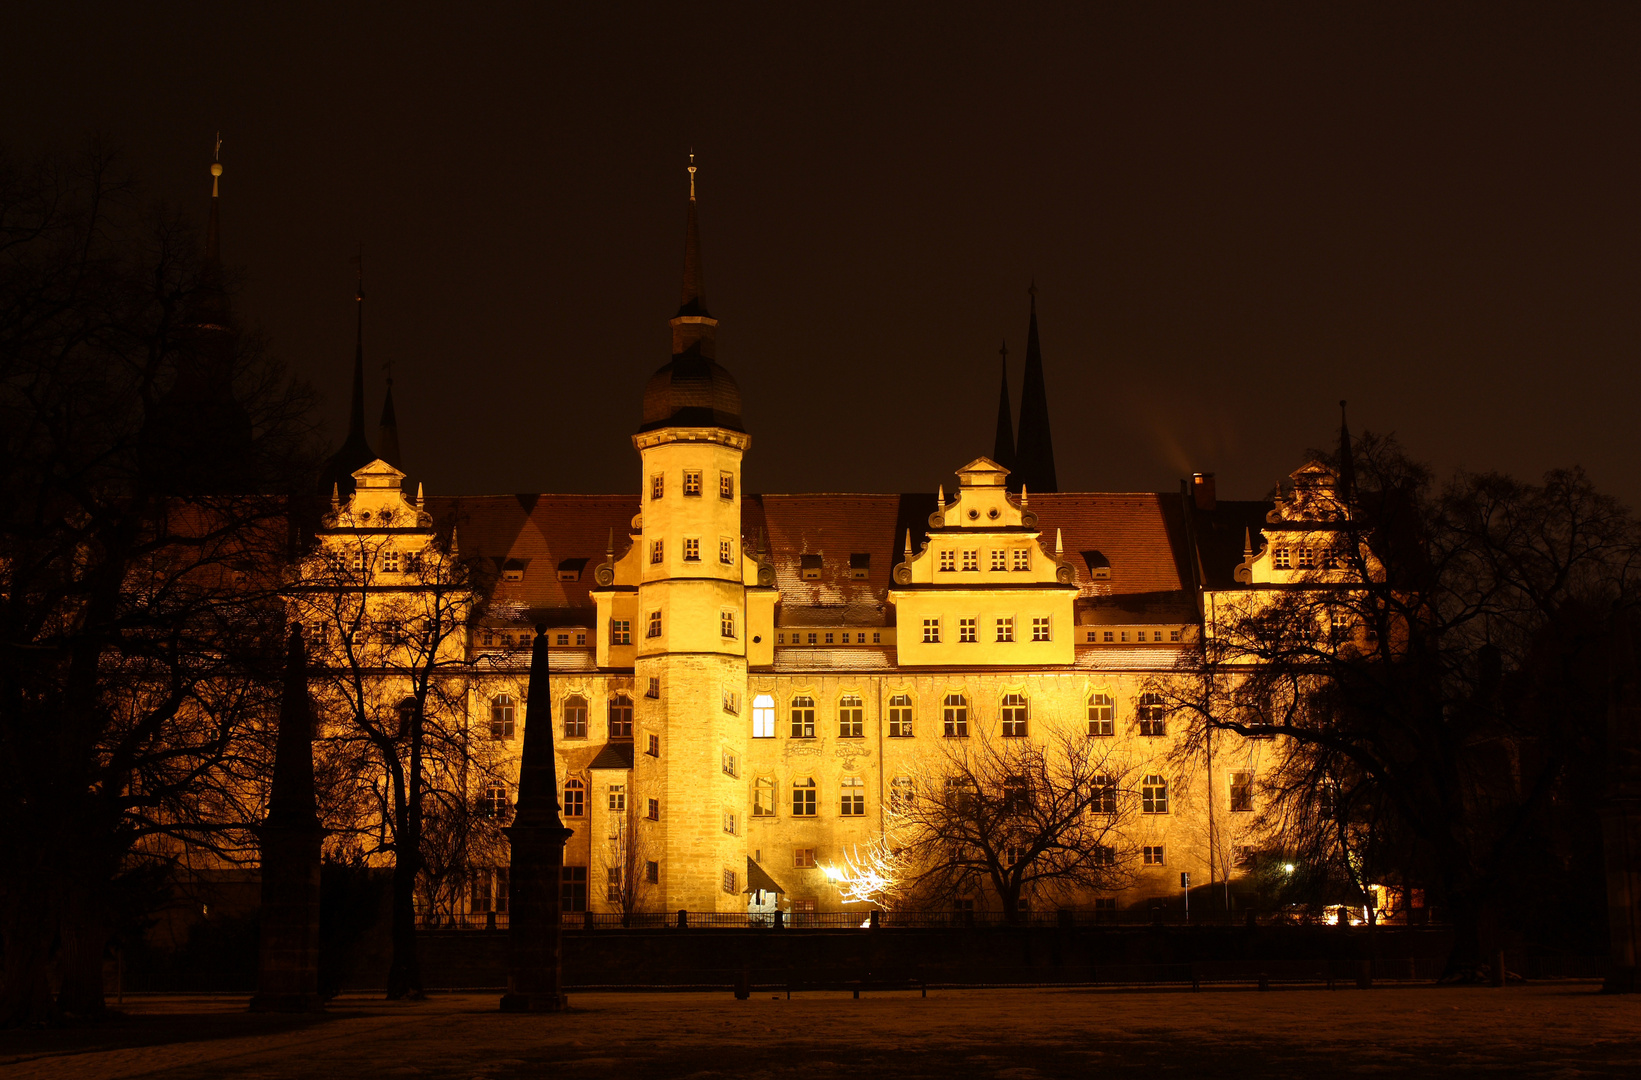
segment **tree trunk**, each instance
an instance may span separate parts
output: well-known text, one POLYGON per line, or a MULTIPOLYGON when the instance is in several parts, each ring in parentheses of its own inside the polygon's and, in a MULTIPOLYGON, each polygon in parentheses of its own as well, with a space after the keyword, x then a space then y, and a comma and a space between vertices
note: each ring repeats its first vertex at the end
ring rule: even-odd
POLYGON ((411 765, 396 843, 396 856, 392 887, 392 951, 387 992, 388 1000, 421 1000, 425 997, 417 952, 415 924, 414 892, 420 864, 421 836, 422 709, 419 702, 412 719, 410 744, 411 765))
POLYGON ((47 1022, 54 1013, 49 976, 51 929, 42 904, 19 897, 14 907, 5 912, 6 923, 0 956, 4 966, 0 970, 0 1027, 35 1025, 47 1022))

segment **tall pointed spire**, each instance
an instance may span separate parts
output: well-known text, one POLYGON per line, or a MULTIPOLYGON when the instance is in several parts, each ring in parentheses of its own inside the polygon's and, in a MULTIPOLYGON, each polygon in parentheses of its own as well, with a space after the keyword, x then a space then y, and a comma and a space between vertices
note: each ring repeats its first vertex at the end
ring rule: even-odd
POLYGON ((210 208, 207 229, 205 258, 208 265, 220 269, 220 243, 219 182, 223 169, 220 160, 220 153, 222 142, 219 131, 215 139, 214 157, 210 170, 213 179, 210 208))
POLYGON ((393 378, 388 376, 385 398, 379 427, 377 449, 379 457, 403 472, 403 469, 393 396, 393 378))
POLYGON ((1016 453, 1008 379, 1007 362, 1008 352, 1005 341, 999 351, 1001 358, 1001 379, 993 458, 997 463, 1012 471, 1016 464, 1016 453))
POLYGON ((681 316, 711 317, 706 305, 697 209, 695 156, 691 149, 687 170, 689 174, 689 193, 686 232, 686 246, 680 305, 677 314, 681 316))
POLYGON ((1356 483, 1351 439, 1346 416, 1346 400, 1341 399, 1339 403, 1341 411, 1341 424, 1339 442, 1339 468, 1340 500, 1348 506, 1354 500, 1356 483))
POLYGON ((1029 485, 1049 494, 1058 490, 1035 302, 1037 292, 1034 281, 1029 290, 1031 305, 1018 436, 1016 446, 1016 472, 1012 478, 1022 487, 1029 485))
POLYGON ((322 494, 334 484, 343 496, 351 496, 356 486, 352 473, 378 458, 365 435, 365 388, 362 334, 363 320, 362 254, 352 260, 358 271, 356 285, 356 347, 351 390, 348 433, 342 445, 326 463, 319 478, 318 490, 322 494))

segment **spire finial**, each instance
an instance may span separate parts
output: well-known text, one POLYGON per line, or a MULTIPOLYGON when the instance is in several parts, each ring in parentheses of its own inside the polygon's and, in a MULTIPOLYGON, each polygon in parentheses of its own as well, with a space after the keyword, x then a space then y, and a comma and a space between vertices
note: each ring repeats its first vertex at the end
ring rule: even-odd
POLYGON ((905 536, 905 545, 904 549, 908 562, 912 554, 912 541, 910 529, 908 526, 905 536))
POLYGON ((220 235, 219 184, 223 169, 220 160, 220 153, 222 142, 219 131, 215 137, 212 163, 209 170, 213 178, 206 238, 206 262, 215 270, 220 268, 220 235))
POLYGON ((696 199, 695 184, 695 176, 697 169, 693 147, 690 148, 689 155, 689 163, 687 169, 689 176, 689 196, 692 201, 696 199))
POLYGON ((220 161, 220 154, 222 143, 219 131, 215 136, 213 161, 210 171, 213 178, 213 186, 212 195, 213 199, 218 197, 218 181, 223 171, 220 161))
POLYGON ((1251 533, 1249 527, 1245 525, 1244 534, 1244 561, 1250 560, 1253 555, 1253 551, 1251 543, 1251 533))

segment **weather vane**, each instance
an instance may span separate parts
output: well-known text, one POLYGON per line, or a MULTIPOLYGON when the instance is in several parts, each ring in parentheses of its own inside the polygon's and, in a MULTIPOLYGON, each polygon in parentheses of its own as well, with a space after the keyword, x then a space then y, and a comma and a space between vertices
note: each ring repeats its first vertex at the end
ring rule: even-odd
POLYGON ((691 148, 689 154, 689 160, 688 171, 690 175, 690 197, 693 201, 695 197, 695 175, 697 168, 694 162, 694 157, 693 148, 691 148))
POLYGON ((215 161, 220 162, 220 153, 222 141, 219 130, 215 135, 214 158, 215 161))

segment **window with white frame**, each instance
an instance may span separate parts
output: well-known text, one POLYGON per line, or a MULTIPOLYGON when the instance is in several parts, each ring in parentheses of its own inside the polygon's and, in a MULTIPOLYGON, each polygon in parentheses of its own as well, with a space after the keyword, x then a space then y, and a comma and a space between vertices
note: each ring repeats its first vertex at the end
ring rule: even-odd
POLYGON ((1141 813, 1146 814, 1155 814, 1160 815, 1169 813, 1169 799, 1168 784, 1165 778, 1159 774, 1149 774, 1144 776, 1141 787, 1141 813))
POLYGON ((924 618, 922 622, 923 638, 923 643, 940 643, 940 620, 936 617, 932 618, 924 618))
POLYGON ((400 565, 400 556, 398 551, 390 548, 383 550, 381 557, 381 571, 387 573, 398 573, 400 565))
POLYGON ((753 738, 774 738, 775 710, 773 697, 767 694, 760 694, 755 696, 753 704, 753 738))
POLYGON ((578 818, 585 816, 586 812, 586 785, 581 779, 571 778, 564 783, 563 796, 564 816, 578 818))
POLYGON ((1098 737, 1109 737, 1114 735, 1114 701, 1110 695, 1103 693, 1095 693, 1090 696, 1087 707, 1088 735, 1098 737))
POLYGON ((727 471, 720 472, 720 485, 719 489, 720 497, 726 499, 733 499, 735 491, 734 473, 727 471))
POLYGON ((725 747, 721 752, 721 766, 723 774, 733 778, 738 776, 738 761, 736 755, 725 747))
POLYGON ((865 816, 865 793, 864 780, 858 776, 844 776, 840 783, 840 815, 845 817, 854 816, 865 816))
POLYGON ((1003 696, 1001 708, 1002 734, 1004 738, 1022 738, 1027 735, 1028 717, 1028 702, 1023 694, 1015 692, 1003 696))
POLYGON ((1149 866, 1159 866, 1166 865, 1164 845, 1146 845, 1142 847, 1142 854, 1143 864, 1149 866))
POLYGON ((889 703, 889 734, 891 738, 910 738, 913 734, 913 702, 909 695, 903 693, 891 696, 889 703))
POLYGON ((1012 554, 1012 570, 1017 571, 1029 571, 1031 562, 1030 548, 1015 548, 1012 554))
POLYGON ((727 834, 732 835, 736 835, 738 826, 737 816, 733 811, 725 810, 723 813, 723 831, 727 834))
POLYGON ((968 738, 968 712, 966 698, 961 694, 953 693, 945 696, 942 707, 944 736, 950 738, 968 738))
POLYGON ((655 539, 651 541, 650 554, 650 560, 651 564, 661 564, 664 560, 664 541, 660 539, 655 539))
POLYGON ((808 739, 815 738, 815 703, 813 698, 807 695, 799 695, 792 698, 790 708, 790 737, 808 739))
POLYGON ((1050 617, 1046 616, 1032 617, 1032 641, 1037 642, 1046 642, 1051 640, 1050 629, 1050 617))
POLYGON ((626 809, 626 784, 610 784, 607 788, 607 808, 610 812, 619 813, 624 813, 626 809))
POLYGON ((1091 777, 1091 793, 1089 809, 1091 813, 1110 815, 1117 812, 1117 796, 1116 783, 1110 775, 1098 774, 1091 777))
POLYGON ((977 617, 959 617, 959 643, 977 643, 977 617))
MULTIPOLYGON (((816 868, 817 864, 815 848, 794 848, 794 868, 811 869, 816 868)), ((796 901, 793 906, 796 907, 796 901)))
POLYGON ((652 500, 658 500, 662 498, 664 494, 664 475, 658 473, 652 475, 650 479, 650 496, 652 500))
POLYGON ((1151 737, 1163 737, 1166 733, 1166 706, 1161 696, 1154 693, 1146 693, 1139 698, 1136 708, 1136 717, 1139 735, 1151 737))
POLYGON ((737 873, 734 869, 725 868, 723 871, 723 891, 728 894, 733 895, 737 894, 737 873))
POLYGON ((740 701, 738 692, 727 688, 722 691, 722 708, 724 712, 734 715, 738 715, 740 710, 740 701))
POLYGON ((514 737, 515 721, 515 700, 508 694, 502 693, 495 696, 491 702, 490 727, 492 739, 510 740, 514 737))
POLYGON ((1009 617, 997 617, 995 621, 997 642, 1014 642, 1014 617, 1009 617))
POLYGON ((566 698, 563 707, 564 738, 585 738, 587 734, 588 704, 585 698, 577 694, 566 698))
POLYGON ((1272 555, 1272 566, 1276 569, 1289 569, 1291 565, 1289 549, 1285 548, 1278 548, 1273 550, 1272 555))
POLYGON ((609 700, 608 707, 608 737, 614 739, 631 739, 633 732, 633 704, 630 698, 624 694, 619 694, 609 700))
POLYGON ((891 783, 890 796, 890 808, 892 812, 904 814, 911 811, 915 797, 915 788, 912 777, 902 775, 894 778, 891 783))
POLYGON ((840 697, 838 705, 839 738, 862 738, 864 733, 864 724, 863 719, 864 711, 861 696, 854 694, 846 694, 840 697))
POLYGON ((770 777, 758 777, 755 782, 752 813, 754 817, 770 817, 775 816, 777 791, 775 778, 770 777))
POLYGON ((956 569, 956 553, 954 549, 945 549, 939 552, 939 570, 946 572, 954 572, 956 569))

